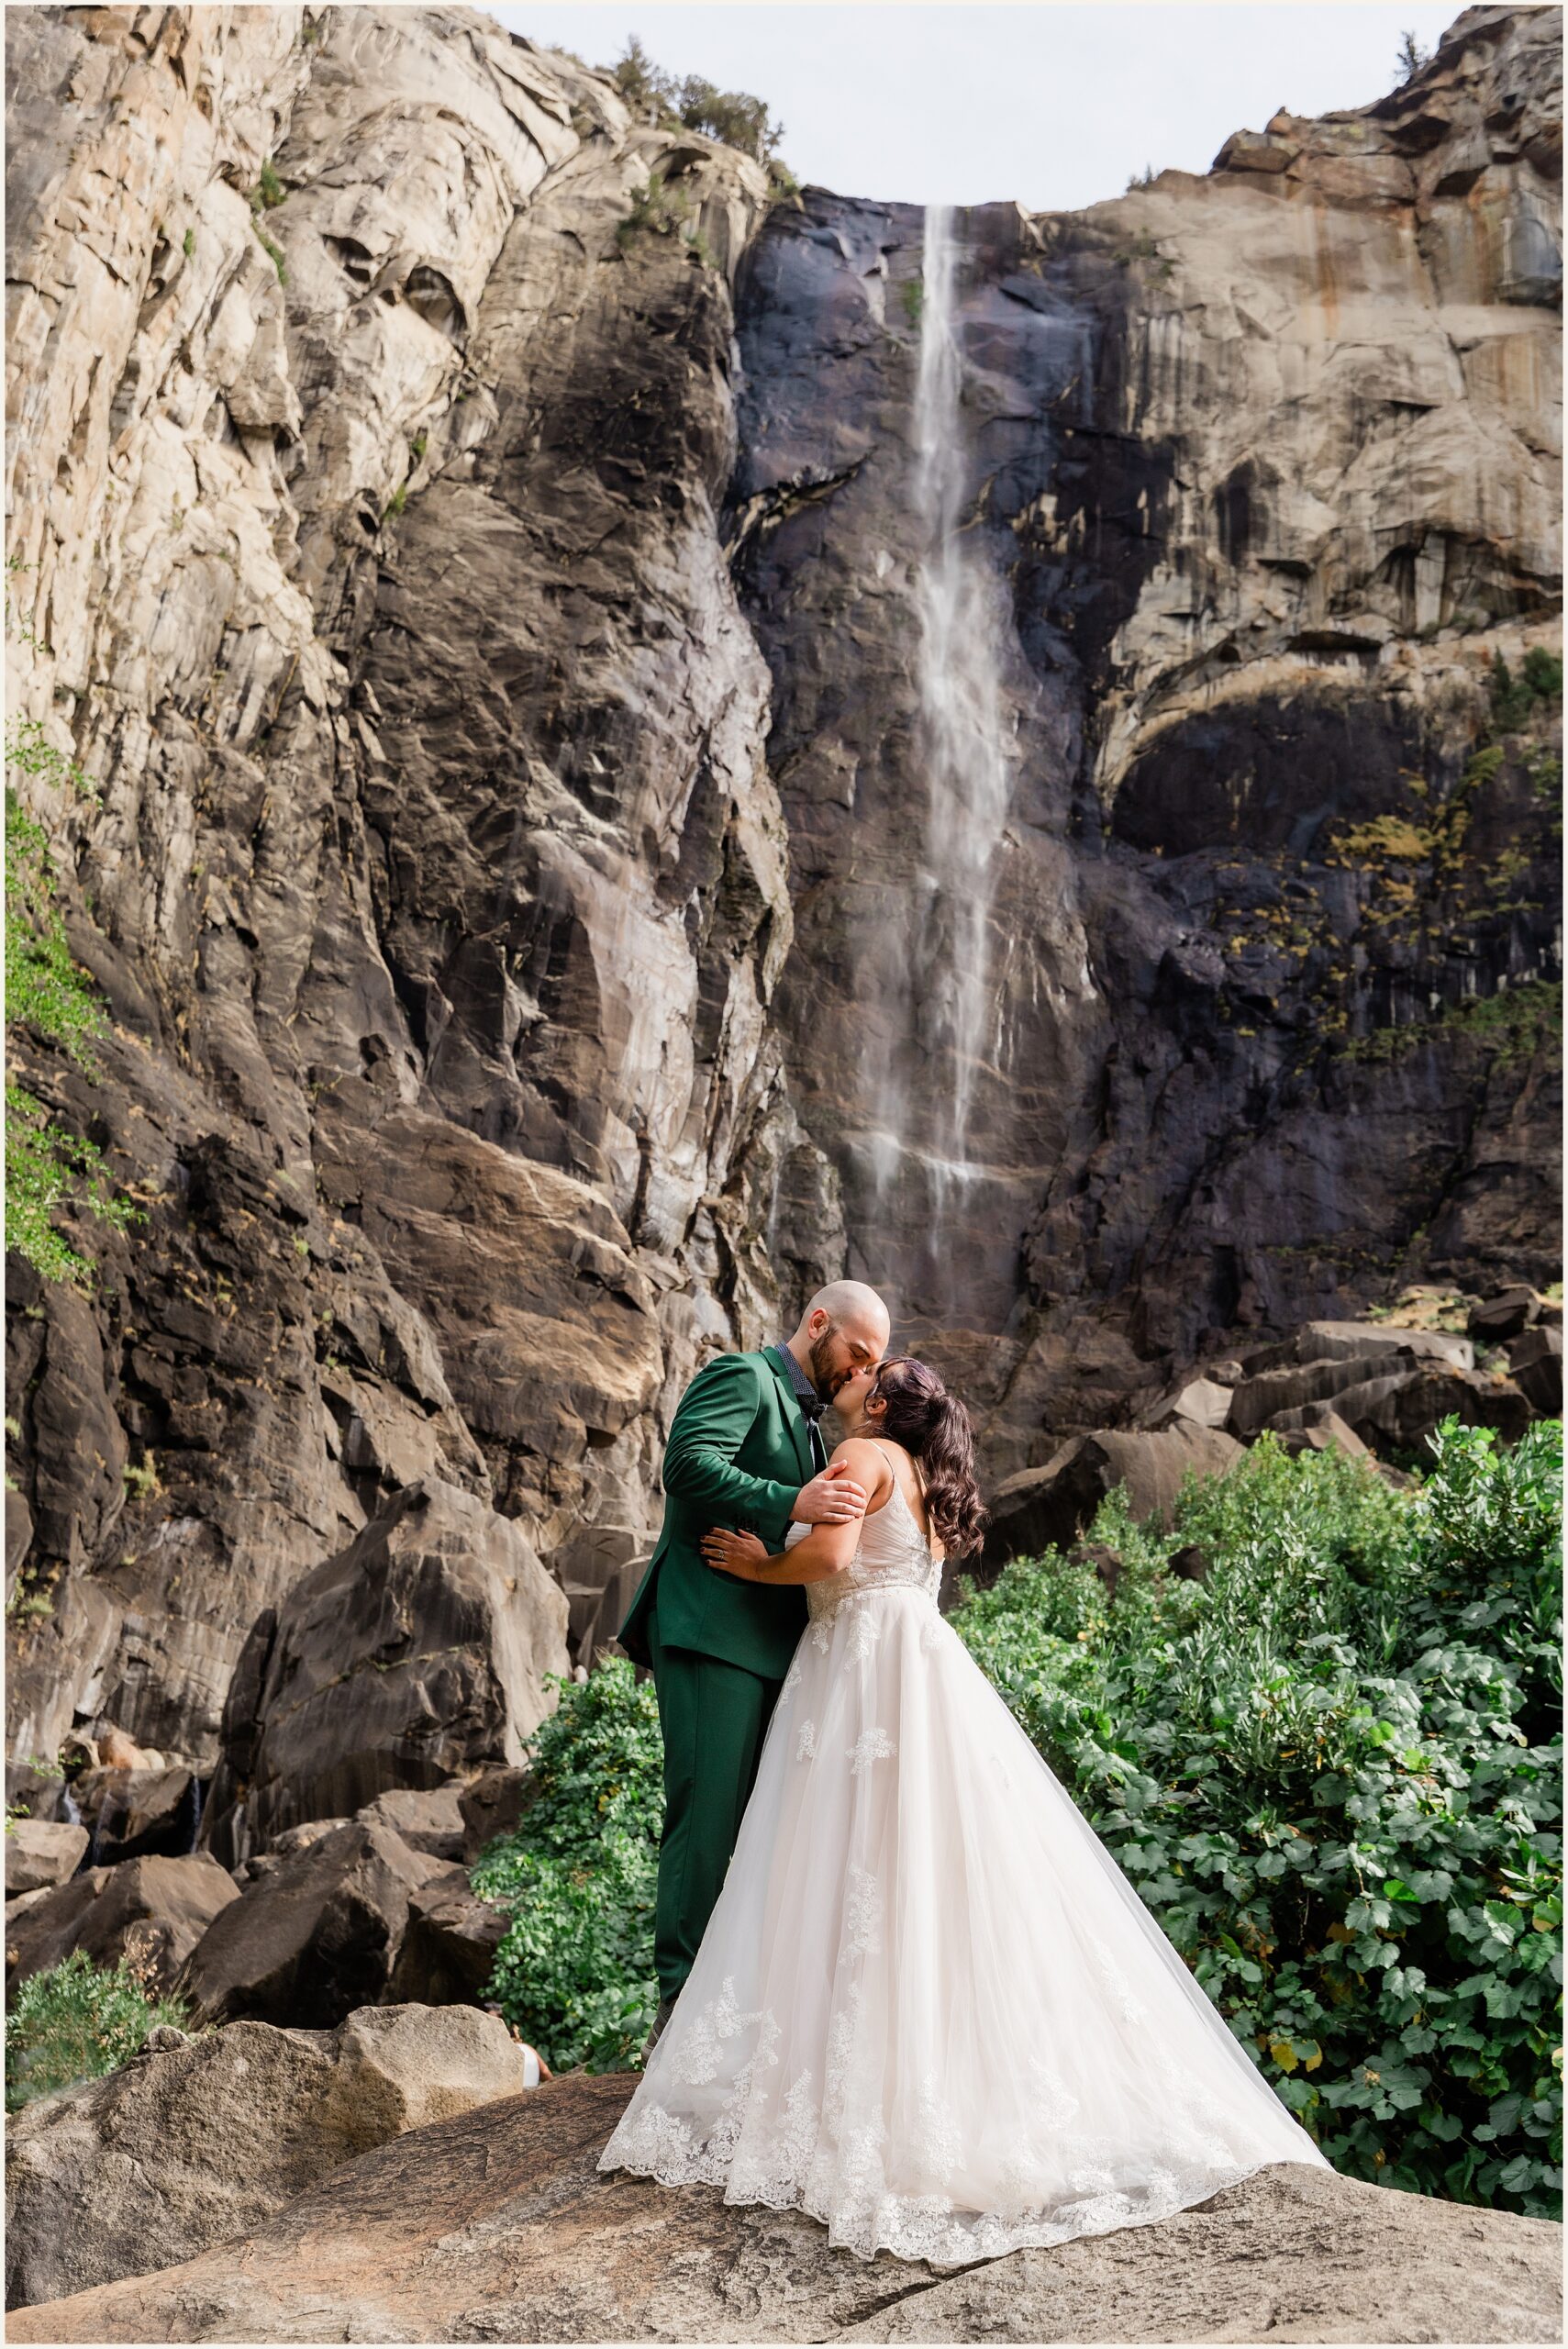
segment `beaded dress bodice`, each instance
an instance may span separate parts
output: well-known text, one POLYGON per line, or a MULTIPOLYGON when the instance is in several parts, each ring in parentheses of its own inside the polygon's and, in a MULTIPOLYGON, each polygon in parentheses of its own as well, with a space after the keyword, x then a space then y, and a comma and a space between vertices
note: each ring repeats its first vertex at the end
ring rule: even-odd
MULTIPOLYGON (((863 1519, 860 1542, 851 1564, 841 1571, 805 1586, 810 1619, 813 1624, 831 1619, 851 1597, 886 1588, 917 1588, 935 1604, 940 1585, 941 1561, 933 1555, 895 1477, 894 1494, 883 1508, 863 1519)), ((798 1524, 791 1527, 785 1548, 813 1529, 798 1524)))

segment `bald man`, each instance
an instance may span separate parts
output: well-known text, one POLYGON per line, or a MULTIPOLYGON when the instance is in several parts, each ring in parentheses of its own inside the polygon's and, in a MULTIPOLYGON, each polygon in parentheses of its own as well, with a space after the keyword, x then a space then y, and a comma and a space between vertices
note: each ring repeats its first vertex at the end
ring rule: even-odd
POLYGON ((791 1523, 842 1523, 864 1515, 867 1493, 845 1474, 827 1471, 827 1449, 817 1421, 848 1374, 885 1354, 891 1328, 886 1308, 874 1291, 858 1283, 839 1281, 812 1297, 793 1337, 758 1352, 717 1356, 704 1366, 682 1397, 662 1464, 666 1509, 655 1553, 617 1636, 630 1655, 652 1668, 663 1735, 665 1812, 656 1895, 654 1954, 662 1999, 644 2057, 660 2035, 690 1969, 729 1863, 773 1709, 807 1616, 803 1587, 753 1586, 710 1570, 697 1546, 715 1523, 750 1528, 777 1552, 791 1523))

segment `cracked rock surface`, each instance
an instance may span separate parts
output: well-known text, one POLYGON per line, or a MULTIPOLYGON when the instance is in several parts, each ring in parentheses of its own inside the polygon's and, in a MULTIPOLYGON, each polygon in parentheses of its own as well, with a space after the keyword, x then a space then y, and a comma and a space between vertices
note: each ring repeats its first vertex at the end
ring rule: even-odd
POLYGON ((615 2076, 562 2080, 415 2131, 336 2171, 261 2229, 182 2265, 29 2309, 9 2320, 13 2341, 222 2340, 817 2342, 1545 2341, 1560 2338, 1560 2230, 1546 2222, 1458 2206, 1281 2165, 1154 2227, 1125 2230, 944 2275, 882 2254, 871 2263, 828 2248, 825 2228, 798 2213, 725 2207, 716 2188, 674 2189, 594 2169, 596 2157, 634 2083, 615 2076))

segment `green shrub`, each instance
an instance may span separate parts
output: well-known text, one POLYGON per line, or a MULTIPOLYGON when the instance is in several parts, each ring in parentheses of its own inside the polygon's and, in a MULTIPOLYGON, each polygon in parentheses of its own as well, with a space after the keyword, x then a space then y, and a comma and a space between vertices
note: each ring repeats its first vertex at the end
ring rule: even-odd
MULTIPOLYGON (((7 784, 6 801, 6 1021, 28 1028, 43 1042, 57 1047, 88 1074, 97 1074, 89 1042, 106 1030, 105 1015, 89 982, 72 956, 54 896, 54 878, 43 829, 25 813, 16 791, 7 784)), ((87 1285, 93 1269, 53 1226, 54 1212, 77 1189, 99 1219, 124 1227, 137 1216, 130 1202, 111 1191, 102 1154, 95 1143, 53 1126, 45 1105, 23 1085, 7 1079, 6 1089, 6 1241, 48 1279, 87 1285)), ((16 727, 6 745, 9 763, 26 774, 42 774, 95 797, 81 771, 46 742, 38 721, 24 721, 16 727)))
POLYGON ((686 192, 680 185, 668 184, 662 165, 653 168, 646 186, 634 196, 630 211, 617 228, 617 245, 624 253, 639 230, 661 236, 676 235, 711 262, 706 244, 691 217, 691 205, 686 192))
POLYGON ((1101 1507, 1091 1532, 1121 1560, 1113 1600, 1091 1565, 1056 1554, 1008 1566, 989 1592, 966 1595, 951 1620, 1269 2080, 1344 2174, 1555 2218, 1561 2188, 1560 1932, 1562 1918, 1560 1636, 1561 1425, 1539 1421, 1510 1452, 1451 1417, 1433 1440, 1430 1475, 1406 1494, 1335 1450, 1289 1458, 1266 1433, 1225 1479, 1187 1480, 1169 1532, 1132 1524, 1119 1490, 1101 1507), (1190 1546, 1208 1562, 1203 1582, 1168 1573, 1170 1559, 1190 1546))
POLYGON ((1561 706, 1562 688, 1562 660, 1537 646, 1527 652, 1517 678, 1502 652, 1494 652, 1491 673, 1490 697, 1493 721, 1506 731, 1522 726, 1532 714, 1537 704, 1561 706))
POLYGON ((6 2029, 6 2110, 13 2112, 31 2099, 119 2068, 136 2054, 155 2025, 189 2028, 189 2016, 182 2003, 152 1996, 124 1960, 109 1970, 95 1966, 83 1952, 76 1951, 56 1966, 28 1977, 9 2000, 6 2029))
POLYGON ((517 1829, 492 1842, 471 1871, 476 1891, 511 1911, 514 1920, 498 1952, 487 1992, 556 2071, 582 2064, 590 2071, 623 2069, 635 2062, 659 2000, 653 1967, 653 1902, 662 1810, 662 1749, 652 1683, 639 1686, 630 1662, 612 1659, 581 1685, 561 1678, 559 1708, 540 1724, 530 1743, 533 1776, 528 1803, 517 1829))
POLYGON ((286 259, 282 248, 259 226, 259 220, 253 215, 253 223, 258 239, 272 262, 280 284, 286 284, 288 280, 286 259))

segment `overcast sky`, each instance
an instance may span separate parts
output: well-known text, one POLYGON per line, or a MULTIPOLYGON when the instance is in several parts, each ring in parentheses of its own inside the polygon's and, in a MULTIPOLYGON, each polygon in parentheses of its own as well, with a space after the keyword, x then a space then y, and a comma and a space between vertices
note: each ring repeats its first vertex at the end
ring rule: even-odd
POLYGON ((885 6, 711 0, 709 5, 525 5, 487 10, 530 39, 571 48, 591 64, 613 64, 634 32, 662 67, 761 95, 786 128, 782 154, 798 177, 851 195, 964 204, 1015 197, 1032 209, 1075 209, 1123 192, 1129 174, 1150 164, 1204 173, 1232 129, 1260 129, 1279 106, 1305 116, 1370 103, 1395 86, 1400 35, 1408 27, 1429 50, 1461 10, 1400 0, 1234 0, 1234 5, 1149 5, 1095 0, 1094 5, 922 5, 922 0, 885 0, 885 6))

